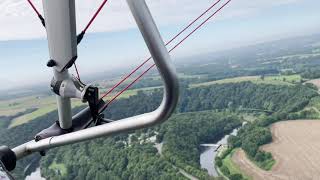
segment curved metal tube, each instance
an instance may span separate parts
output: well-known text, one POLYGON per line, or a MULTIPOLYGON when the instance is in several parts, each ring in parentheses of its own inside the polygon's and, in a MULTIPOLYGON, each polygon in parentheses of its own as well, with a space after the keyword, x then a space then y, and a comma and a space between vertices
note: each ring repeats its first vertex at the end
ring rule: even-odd
POLYGON ((131 130, 134 130, 142 128, 149 127, 167 120, 174 111, 178 101, 179 95, 179 85, 177 75, 172 63, 171 64, 171 59, 149 10, 144 0, 127 0, 128 4, 140 30, 164 82, 164 96, 161 104, 155 111, 148 113, 116 121, 106 124, 75 132, 59 136, 57 136, 45 139, 38 142, 32 141, 29 142, 13 149, 18 159, 19 159, 34 152, 42 151, 56 147, 74 143, 97 138, 131 130))

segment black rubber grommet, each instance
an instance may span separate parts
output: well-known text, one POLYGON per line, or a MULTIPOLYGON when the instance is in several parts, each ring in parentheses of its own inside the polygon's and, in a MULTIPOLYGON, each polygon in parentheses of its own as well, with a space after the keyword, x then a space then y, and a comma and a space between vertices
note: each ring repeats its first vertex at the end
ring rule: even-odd
POLYGON ((11 171, 15 169, 16 165, 17 158, 15 154, 11 149, 6 146, 0 146, 0 160, 5 167, 8 171, 11 171))
POLYGON ((47 64, 48 67, 53 67, 57 65, 57 63, 53 60, 52 59, 48 61, 47 64))

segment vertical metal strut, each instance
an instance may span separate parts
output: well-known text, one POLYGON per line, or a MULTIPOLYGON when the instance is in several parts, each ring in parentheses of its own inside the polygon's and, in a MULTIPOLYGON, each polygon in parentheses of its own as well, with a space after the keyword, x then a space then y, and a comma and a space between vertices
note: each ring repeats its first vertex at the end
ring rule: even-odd
MULTIPOLYGON (((68 68, 73 64, 77 57, 77 40, 76 29, 75 6, 75 0, 43 0, 44 14, 46 21, 46 27, 48 43, 50 58, 50 66, 53 67, 54 75, 54 79, 57 81, 63 81, 71 78, 68 72, 68 68)), ((72 127, 72 123, 71 104, 70 98, 62 97, 57 95, 57 101, 59 116, 59 121, 61 129, 68 129, 72 127)))

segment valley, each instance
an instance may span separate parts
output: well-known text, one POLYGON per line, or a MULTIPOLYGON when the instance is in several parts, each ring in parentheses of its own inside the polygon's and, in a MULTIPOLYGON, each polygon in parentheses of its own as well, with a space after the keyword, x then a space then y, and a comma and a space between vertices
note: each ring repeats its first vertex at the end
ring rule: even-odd
MULTIPOLYGON (((319 134, 313 131, 318 127, 317 121, 308 121, 304 119, 320 119, 320 96, 317 89, 320 75, 315 72, 320 71, 320 56, 313 44, 320 41, 320 35, 267 43, 238 49, 192 57, 186 62, 177 62, 177 67, 181 88, 180 92, 181 96, 178 106, 173 116, 165 123, 152 128, 115 135, 109 138, 104 138, 50 150, 40 161, 41 175, 47 179, 109 179, 187 179, 186 174, 199 179, 222 179, 227 177, 232 180, 249 179, 294 177, 289 173, 285 173, 285 163, 291 163, 290 172, 298 171, 300 165, 311 159, 303 155, 303 151, 313 154, 317 154, 317 138, 319 134), (211 168, 216 166, 219 174, 213 174, 202 168, 200 163, 202 150, 200 144, 214 143, 239 127, 238 134, 229 137, 226 147, 218 152, 219 156, 215 161, 207 162, 211 168), (155 145, 162 143, 162 151, 160 155, 155 145), (300 45, 292 44, 297 40, 304 42, 300 45), (286 153, 297 158, 286 159, 286 153), (309 135, 307 127, 311 123, 312 128, 309 135), (148 140, 152 137, 156 137, 155 143, 148 140), (290 139, 291 135, 300 140, 295 141, 290 139), (304 142, 303 138, 307 138, 308 144, 304 142), (242 126, 245 121, 246 125, 242 126)), ((35 91, 25 96, 19 95, 11 98, 4 95, 0 98, 0 144, 5 144, 13 147, 33 138, 34 134, 54 123, 57 118, 55 98, 51 92, 41 92, 35 91)), ((153 71, 116 101, 104 112, 105 117, 115 120, 130 116, 148 112, 154 110, 160 103, 162 96, 161 82, 157 72, 153 71)), ((123 76, 119 75, 109 80, 101 79, 93 82, 104 92, 123 76)), ((22 171, 35 156, 31 156, 19 162, 14 174, 17 179, 23 179, 26 175, 22 171)), ((305 166, 308 170, 300 176, 313 179, 310 175, 318 175, 314 167, 318 164, 315 162, 305 166)), ((77 101, 73 101, 73 113, 80 111, 85 105, 77 101)), ((115 90, 120 91, 127 83, 115 90)))

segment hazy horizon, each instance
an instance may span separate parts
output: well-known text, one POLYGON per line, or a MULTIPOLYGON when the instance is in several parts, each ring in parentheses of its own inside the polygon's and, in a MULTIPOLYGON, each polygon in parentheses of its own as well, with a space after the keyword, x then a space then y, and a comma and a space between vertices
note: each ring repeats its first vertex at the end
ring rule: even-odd
MULTIPOLYGON (((320 28, 320 23, 318 19, 320 13, 316 7, 320 2, 297 0, 285 0, 274 2, 264 1, 254 2, 246 0, 242 2, 233 1, 213 19, 172 54, 172 60, 185 57, 224 50, 293 37, 308 35, 317 33, 320 28)), ((4 0, 0 5, 0 23, 7 25, 0 30, 0 48, 1 58, 0 63, 1 81, 6 87, 0 87, 0 90, 8 89, 19 86, 49 82, 52 76, 52 70, 45 65, 49 58, 45 36, 45 31, 26 2, 19 0, 4 0)), ((77 62, 82 76, 88 76, 95 72, 101 72, 119 68, 124 68, 138 64, 149 54, 128 10, 125 1, 111 1, 97 19, 92 28, 78 48, 78 58, 77 62)), ((171 37, 215 1, 207 0, 195 3, 192 1, 188 2, 163 0, 164 1, 148 1, 148 3, 165 41, 171 37)), ((100 1, 93 0, 91 4, 82 0, 77 2, 78 31, 82 28, 98 5, 100 1)), ((41 10, 41 4, 39 0, 35 5, 41 10)))

